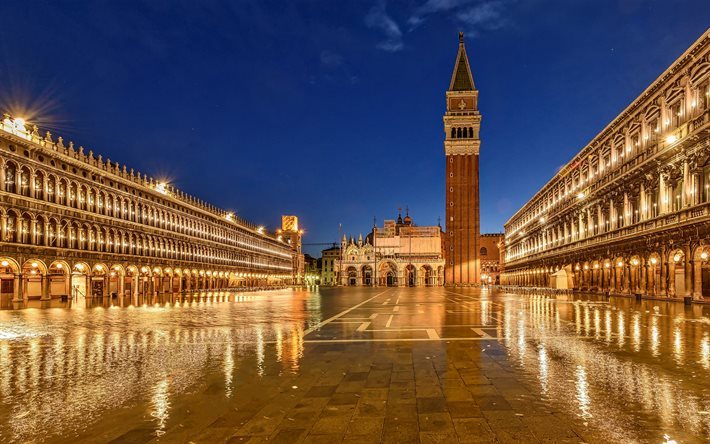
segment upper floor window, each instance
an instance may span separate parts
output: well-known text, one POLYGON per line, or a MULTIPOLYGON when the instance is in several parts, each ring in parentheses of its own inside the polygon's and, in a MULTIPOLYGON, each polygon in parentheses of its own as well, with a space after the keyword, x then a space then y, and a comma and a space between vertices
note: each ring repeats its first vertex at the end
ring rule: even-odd
POLYGON ((703 82, 699 87, 698 92, 698 98, 695 104, 696 109, 697 109, 701 112, 710 107, 710 79, 703 82))
POLYGON ((680 124, 682 120, 682 109, 681 104, 682 106, 681 100, 677 100, 676 102, 672 104, 669 108, 670 116, 670 128, 668 129, 673 129, 677 128, 680 124))
POLYGON ((482 256, 486 256, 487 254, 487 248, 485 247, 481 247, 480 250, 480 255, 482 256))

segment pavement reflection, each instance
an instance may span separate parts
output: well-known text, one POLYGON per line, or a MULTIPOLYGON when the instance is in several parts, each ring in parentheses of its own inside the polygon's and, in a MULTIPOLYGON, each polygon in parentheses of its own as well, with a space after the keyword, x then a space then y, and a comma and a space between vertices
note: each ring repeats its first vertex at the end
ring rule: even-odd
POLYGON ((474 429, 482 441, 502 441, 513 435, 529 441, 581 442, 702 442, 710 439, 710 307, 581 295, 573 297, 508 294, 488 289, 392 288, 285 290, 249 294, 211 293, 132 300, 123 299, 35 302, 0 310, 0 442, 165 441, 288 438, 294 443, 313 436, 391 442, 431 440, 463 441, 474 429))

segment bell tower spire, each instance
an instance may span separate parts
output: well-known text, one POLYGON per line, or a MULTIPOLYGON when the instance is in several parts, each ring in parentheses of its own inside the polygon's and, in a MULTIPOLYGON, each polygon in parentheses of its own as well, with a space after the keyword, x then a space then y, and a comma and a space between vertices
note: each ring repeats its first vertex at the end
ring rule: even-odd
POLYGON ((445 243, 446 253, 445 281, 447 285, 480 283, 480 264, 479 255, 480 233, 479 174, 480 129, 481 115, 478 109, 478 91, 475 86, 465 46, 464 35, 460 31, 458 50, 448 90, 446 92, 446 112, 443 119, 445 134, 444 147, 446 159, 446 220, 446 239, 445 243))
POLYGON ((465 48, 464 37, 463 32, 459 32, 459 48, 449 88, 449 91, 471 91, 475 90, 475 84, 472 76, 468 59, 465 48))

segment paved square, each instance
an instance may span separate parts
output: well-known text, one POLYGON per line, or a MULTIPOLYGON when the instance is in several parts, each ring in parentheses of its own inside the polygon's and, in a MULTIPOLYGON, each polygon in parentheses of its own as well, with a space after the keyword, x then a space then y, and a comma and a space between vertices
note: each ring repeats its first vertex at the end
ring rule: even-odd
POLYGON ((3 442, 226 442, 342 443, 471 442, 664 442, 664 435, 679 442, 703 442, 710 432, 710 326, 707 307, 622 299, 570 298, 506 294, 490 290, 429 288, 321 289, 317 291, 275 292, 244 297, 227 294, 167 300, 141 307, 89 310, 0 311, 0 321, 17 325, 13 339, 0 339, 0 437, 3 442), (58 329, 71 318, 74 329, 58 329))

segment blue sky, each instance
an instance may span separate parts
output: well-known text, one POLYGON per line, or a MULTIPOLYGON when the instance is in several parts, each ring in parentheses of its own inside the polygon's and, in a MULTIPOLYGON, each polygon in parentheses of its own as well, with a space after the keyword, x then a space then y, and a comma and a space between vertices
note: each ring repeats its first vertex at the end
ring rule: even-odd
POLYGON ((180 189, 274 229, 283 214, 298 214, 307 232, 306 242, 334 242, 341 222, 348 233, 368 232, 373 219, 396 218, 397 208, 408 206, 417 224, 435 224, 443 212, 444 182, 443 127, 444 97, 456 56, 458 31, 464 31, 483 116, 481 135, 481 215, 483 232, 501 231, 503 223, 546 181, 708 28, 710 1, 568 0, 281 1, 18 1, 4 1, 0 21, 0 108, 25 115, 45 129, 155 177, 166 177, 180 189))

